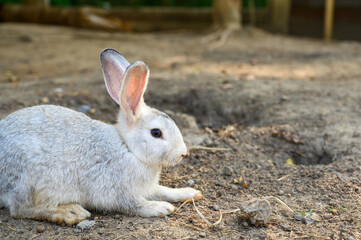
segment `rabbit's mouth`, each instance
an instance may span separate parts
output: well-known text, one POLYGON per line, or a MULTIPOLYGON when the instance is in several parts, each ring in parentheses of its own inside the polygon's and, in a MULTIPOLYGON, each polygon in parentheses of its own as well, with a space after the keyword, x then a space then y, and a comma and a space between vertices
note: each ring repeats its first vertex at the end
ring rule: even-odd
POLYGON ((164 165, 170 166, 174 166, 178 164, 182 161, 183 157, 174 157, 174 158, 164 162, 166 164, 164 165))

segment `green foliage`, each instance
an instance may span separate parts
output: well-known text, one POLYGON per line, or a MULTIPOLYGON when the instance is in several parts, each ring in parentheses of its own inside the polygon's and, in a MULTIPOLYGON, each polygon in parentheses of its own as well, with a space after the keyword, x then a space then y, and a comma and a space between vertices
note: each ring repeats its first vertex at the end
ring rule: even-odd
POLYGON ((310 211, 306 212, 302 209, 300 210, 302 211, 296 212, 298 211, 294 210, 295 215, 299 215, 303 217, 305 217, 305 216, 310 214, 315 210, 311 209, 310 211))

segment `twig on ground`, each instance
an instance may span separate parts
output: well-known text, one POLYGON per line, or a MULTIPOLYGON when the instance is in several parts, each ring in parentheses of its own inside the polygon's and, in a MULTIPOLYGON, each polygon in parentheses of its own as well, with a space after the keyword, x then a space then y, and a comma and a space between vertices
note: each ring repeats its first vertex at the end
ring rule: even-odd
POLYGON ((278 198, 273 196, 268 196, 266 197, 262 197, 267 200, 267 199, 271 199, 275 200, 288 210, 289 212, 293 214, 294 212, 291 208, 278 198))
POLYGON ((236 209, 230 210, 225 211, 219 210, 220 216, 218 220, 214 223, 209 222, 204 216, 198 209, 195 204, 193 197, 192 199, 193 205, 196 211, 201 218, 207 225, 209 227, 214 227, 218 225, 222 222, 223 216, 223 214, 234 213, 240 211, 240 209, 236 209))
POLYGON ((191 201, 191 199, 187 199, 189 200, 184 201, 178 209, 175 209, 177 210, 173 213, 177 213, 183 206, 191 201))
POLYGON ((191 148, 191 151, 196 150, 203 150, 218 151, 229 151, 232 149, 228 148, 223 148, 211 147, 199 146, 195 146, 191 148))
POLYGON ((296 173, 296 170, 295 172, 288 174, 276 180, 279 181, 280 181, 296 173))
POLYGON ((221 223, 222 219, 222 212, 220 209, 219 213, 220 211, 220 216, 219 220, 214 223, 210 223, 198 209, 195 204, 193 197, 192 199, 193 205, 196 211, 201 218, 208 226, 209 227, 217 226, 217 225, 221 223))

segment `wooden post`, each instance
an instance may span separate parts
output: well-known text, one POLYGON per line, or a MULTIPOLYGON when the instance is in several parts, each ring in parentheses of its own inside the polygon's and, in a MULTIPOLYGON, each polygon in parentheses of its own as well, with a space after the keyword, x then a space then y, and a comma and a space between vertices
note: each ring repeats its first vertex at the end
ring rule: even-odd
POLYGON ((270 0, 271 20, 271 30, 272 30, 284 33, 288 33, 289 29, 289 20, 291 5, 291 0, 272 0, 271 2, 270 0))
POLYGON ((334 7, 334 0, 325 0, 325 4, 324 21, 324 38, 326 41, 330 41, 332 37, 333 25, 334 7))

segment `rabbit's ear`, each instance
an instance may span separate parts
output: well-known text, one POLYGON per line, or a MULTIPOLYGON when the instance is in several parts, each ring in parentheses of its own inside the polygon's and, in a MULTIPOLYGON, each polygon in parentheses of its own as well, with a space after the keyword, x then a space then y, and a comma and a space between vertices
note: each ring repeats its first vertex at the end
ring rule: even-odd
POLYGON ((144 62, 138 61, 130 65, 127 69, 125 73, 124 82, 121 88, 120 102, 120 106, 122 110, 127 116, 129 120, 133 120, 138 117, 141 111, 142 105, 143 107, 144 101, 143 96, 148 83, 149 69, 147 65, 144 62))
POLYGON ((120 92, 126 69, 129 65, 129 62, 120 54, 116 51, 112 49, 106 49, 101 52, 100 59, 104 78, 106 87, 109 94, 113 99, 116 103, 120 104, 120 92))

